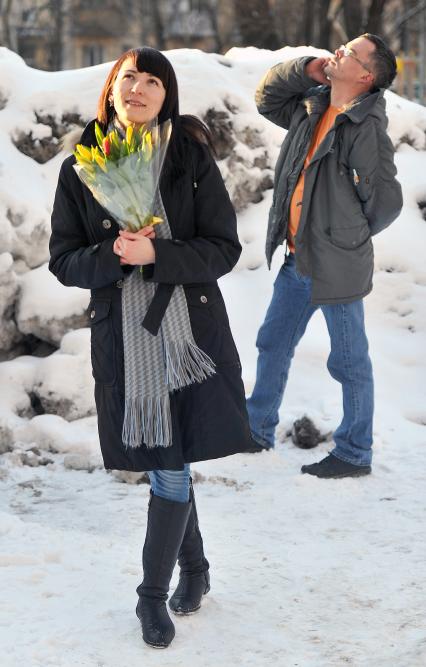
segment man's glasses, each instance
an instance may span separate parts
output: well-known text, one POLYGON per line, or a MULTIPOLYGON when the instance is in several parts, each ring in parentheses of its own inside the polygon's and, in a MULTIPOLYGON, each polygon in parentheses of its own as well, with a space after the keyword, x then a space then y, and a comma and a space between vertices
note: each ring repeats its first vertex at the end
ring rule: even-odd
POLYGON ((337 51, 340 55, 341 56, 350 57, 357 61, 367 72, 371 73, 371 69, 357 57, 354 53, 352 49, 344 45, 341 45, 337 50, 337 51))

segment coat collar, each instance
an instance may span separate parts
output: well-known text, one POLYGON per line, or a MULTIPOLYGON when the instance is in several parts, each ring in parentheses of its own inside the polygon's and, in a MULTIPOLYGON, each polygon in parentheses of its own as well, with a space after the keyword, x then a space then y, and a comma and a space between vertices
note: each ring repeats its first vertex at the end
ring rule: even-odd
MULTIPOLYGON (((368 92, 360 96, 344 111, 339 116, 341 123, 346 115, 352 122, 357 124, 363 121, 369 115, 375 116, 387 124, 385 109, 384 89, 372 92, 368 92)), ((327 86, 320 86, 315 88, 312 94, 302 100, 302 104, 304 105, 309 116, 316 114, 321 115, 330 104, 330 88, 327 86)))

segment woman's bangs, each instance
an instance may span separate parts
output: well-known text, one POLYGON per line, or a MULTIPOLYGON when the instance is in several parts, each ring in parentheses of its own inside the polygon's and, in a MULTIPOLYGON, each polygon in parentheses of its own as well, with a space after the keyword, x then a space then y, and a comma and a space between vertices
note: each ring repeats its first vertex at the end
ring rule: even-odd
POLYGON ((162 82, 165 89, 168 89, 170 81, 170 74, 171 66, 167 59, 158 51, 147 47, 143 48, 144 49, 137 50, 133 53, 133 57, 136 68, 140 72, 145 72, 159 78, 162 82))

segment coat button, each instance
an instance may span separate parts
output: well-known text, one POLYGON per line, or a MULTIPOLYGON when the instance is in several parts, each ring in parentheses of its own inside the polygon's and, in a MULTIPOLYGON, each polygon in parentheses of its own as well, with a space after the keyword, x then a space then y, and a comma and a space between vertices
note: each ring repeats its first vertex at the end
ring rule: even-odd
POLYGON ((103 227, 106 229, 110 229, 112 224, 110 220, 108 219, 104 219, 102 222, 103 227))
POLYGON ((123 288, 124 283, 125 282, 121 279, 116 282, 116 287, 119 288, 123 288))
POLYGON ((206 296, 202 295, 200 298, 200 301, 205 304, 205 302, 206 304, 208 300, 206 296))
POLYGON ((96 313, 94 309, 90 312, 90 318, 92 319, 94 318, 96 313))

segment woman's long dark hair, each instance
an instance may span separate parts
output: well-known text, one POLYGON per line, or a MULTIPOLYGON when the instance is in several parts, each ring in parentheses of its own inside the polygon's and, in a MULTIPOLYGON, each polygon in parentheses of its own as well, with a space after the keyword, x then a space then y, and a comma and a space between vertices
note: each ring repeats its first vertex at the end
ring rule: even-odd
POLYGON ((139 72, 145 72, 153 75, 161 80, 166 92, 165 98, 158 117, 158 123, 170 119, 172 123, 172 132, 165 166, 176 175, 184 173, 184 141, 185 135, 200 143, 206 144, 214 155, 214 150, 211 133, 207 126, 195 116, 179 114, 178 84, 174 70, 169 60, 158 50, 148 47, 127 50, 115 63, 108 76, 101 93, 98 104, 97 119, 102 126, 106 127, 113 118, 115 112, 109 101, 116 78, 123 63, 127 58, 132 58, 135 66, 139 72))

